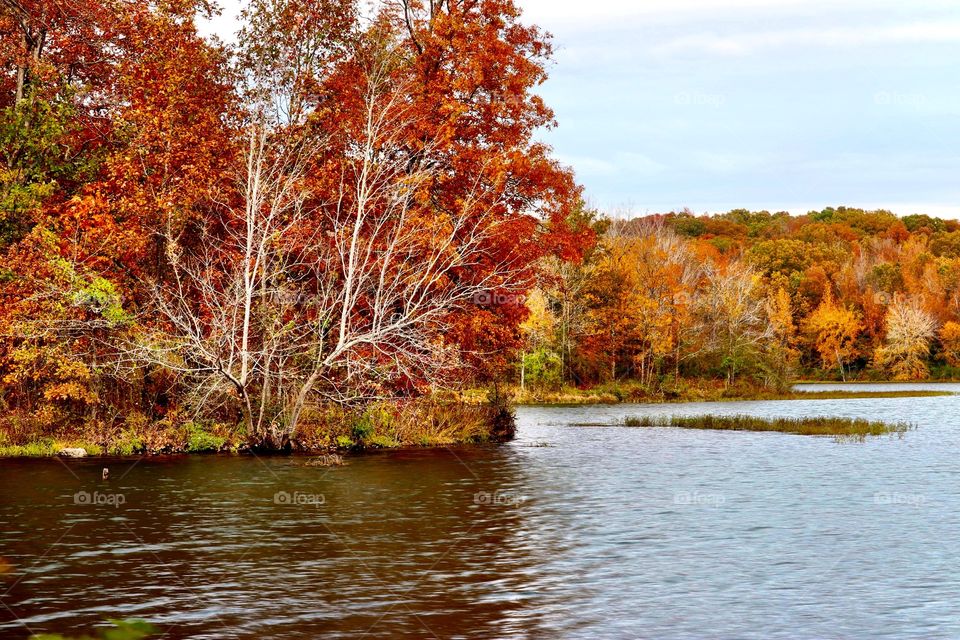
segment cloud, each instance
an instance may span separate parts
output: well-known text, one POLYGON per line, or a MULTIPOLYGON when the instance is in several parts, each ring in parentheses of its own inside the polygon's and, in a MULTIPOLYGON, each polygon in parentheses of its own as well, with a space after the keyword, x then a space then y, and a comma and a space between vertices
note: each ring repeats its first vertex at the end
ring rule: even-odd
POLYGON ((766 49, 782 47, 843 47, 852 48, 879 45, 935 43, 960 43, 960 22, 931 21, 900 25, 794 29, 765 32, 754 32, 723 36, 713 33, 702 33, 679 37, 653 47, 653 52, 662 55, 697 53, 712 55, 746 55, 766 49))
POLYGON ((648 177, 659 173, 666 169, 666 165, 643 154, 632 152, 618 152, 615 156, 615 161, 616 165, 622 168, 625 172, 635 176, 641 176, 648 177))
POLYGON ((617 176, 635 178, 647 178, 661 173, 667 169, 666 165, 644 154, 633 152, 620 151, 612 153, 609 157, 602 158, 590 156, 579 156, 559 155, 558 159, 562 163, 572 167, 579 177, 600 177, 607 178, 617 176))
POLYGON ((708 173, 719 174, 732 174, 762 171, 764 168, 772 166, 774 159, 767 154, 759 153, 750 154, 706 151, 695 151, 690 154, 693 161, 692 165, 708 173))
POLYGON ((612 162, 598 158, 586 156, 570 156, 558 154, 558 160, 563 164, 572 167, 579 176, 610 176, 618 173, 618 167, 612 162))
MULTIPOLYGON (((560 2, 556 0, 517 0, 525 21, 548 25, 558 24, 585 27, 592 27, 599 24, 622 25, 624 19, 639 18, 646 20, 654 20, 697 17, 702 18, 712 15, 728 15, 733 12, 780 12, 798 7, 808 10, 813 7, 836 8, 836 0, 673 0, 669 3, 662 0, 607 0, 588 4, 576 2, 560 2)), ((878 2, 862 0, 847 0, 845 6, 876 10, 878 2)))

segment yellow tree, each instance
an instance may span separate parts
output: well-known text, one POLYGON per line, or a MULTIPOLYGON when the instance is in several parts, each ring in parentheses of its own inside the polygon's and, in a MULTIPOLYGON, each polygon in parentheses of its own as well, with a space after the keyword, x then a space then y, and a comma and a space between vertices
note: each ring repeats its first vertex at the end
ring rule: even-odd
POLYGON ((660 243, 656 229, 641 229, 639 236, 625 238, 623 243, 634 289, 633 295, 638 313, 638 323, 636 329, 637 344, 632 358, 635 370, 641 382, 649 382, 659 360, 672 352, 673 346, 671 330, 672 290, 665 272, 669 260, 660 243))
POLYGON ((807 319, 804 327, 813 347, 819 355, 824 368, 831 368, 834 364, 839 367, 842 378, 845 382, 845 373, 844 363, 856 354, 856 340, 862 329, 862 324, 858 315, 853 311, 835 303, 829 284, 820 303, 807 319))
POLYGON ((799 354, 796 348, 796 328, 793 318, 790 296, 784 288, 780 286, 775 293, 769 296, 766 302, 766 311, 770 329, 770 337, 766 347, 768 361, 767 384, 785 388, 792 376, 799 354))
POLYGON ((937 321, 916 302, 898 300, 889 307, 886 318, 886 336, 884 344, 876 349, 874 359, 876 365, 891 374, 895 380, 913 380, 926 378, 928 374, 927 359, 929 355, 931 342, 936 335, 937 321))
POLYGON ((949 365, 954 366, 960 366, 960 323, 953 321, 948 321, 943 325, 939 335, 943 351, 944 357, 949 365))

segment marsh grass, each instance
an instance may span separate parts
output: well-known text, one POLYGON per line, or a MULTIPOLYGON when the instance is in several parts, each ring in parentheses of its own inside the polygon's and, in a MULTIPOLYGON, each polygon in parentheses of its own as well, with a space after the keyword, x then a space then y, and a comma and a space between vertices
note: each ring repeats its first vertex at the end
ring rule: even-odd
POLYGON ((913 427, 909 423, 903 422, 891 423, 839 417, 771 418, 743 415, 705 415, 701 416, 644 416, 626 417, 622 425, 632 427, 671 427, 693 429, 774 432, 819 436, 832 436, 843 438, 863 439, 868 436, 876 436, 894 434, 901 436, 913 427))

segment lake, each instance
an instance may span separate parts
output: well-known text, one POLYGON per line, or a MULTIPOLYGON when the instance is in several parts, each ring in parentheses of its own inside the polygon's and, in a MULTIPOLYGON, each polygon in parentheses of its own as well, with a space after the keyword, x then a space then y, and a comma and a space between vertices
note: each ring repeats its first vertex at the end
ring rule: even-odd
MULTIPOLYGON (((169 630, 166 638, 314 638, 318 637, 507 638, 960 638, 960 397, 913 398, 519 408, 517 440, 504 446, 384 452, 347 458, 343 467, 307 466, 308 458, 182 457, 138 459, 0 460, 0 554, 14 570, 0 580, 0 638, 50 631, 79 633, 110 617, 147 619, 169 630), (614 423, 627 415, 709 413, 795 416, 828 415, 911 421, 919 427, 902 437, 879 437, 861 443, 783 434, 575 425, 614 423)), ((960 385, 908 385, 959 391, 960 385)))

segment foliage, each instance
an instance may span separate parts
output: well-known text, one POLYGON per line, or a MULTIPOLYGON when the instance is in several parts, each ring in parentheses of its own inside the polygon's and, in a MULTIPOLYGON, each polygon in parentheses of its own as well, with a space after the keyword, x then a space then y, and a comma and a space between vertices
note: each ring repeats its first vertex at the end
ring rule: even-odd
POLYGON ((805 322, 805 328, 824 368, 830 368, 834 364, 839 368, 841 375, 845 377, 844 363, 856 354, 856 340, 861 330, 861 325, 856 313, 835 303, 832 293, 828 287, 820 304, 805 322))
POLYGON ((365 414, 355 421, 351 430, 352 440, 359 442, 363 442, 369 439, 374 435, 375 427, 372 417, 365 413, 365 414))
POLYGON ((72 182, 80 177, 87 164, 95 162, 97 158, 74 155, 72 136, 76 113, 70 100, 70 92, 66 90, 65 95, 52 100, 44 100, 33 92, 19 102, 0 109, 0 249, 21 240, 34 225, 40 206, 63 191, 59 188, 72 186, 72 182))
POLYGON ((887 310, 885 343, 876 350, 875 359, 878 366, 890 372, 895 380, 916 380, 926 378, 929 372, 926 361, 929 356, 931 343, 936 333, 936 320, 918 305, 898 301, 887 310))
POLYGON ((558 353, 546 348, 540 348, 533 352, 522 355, 522 365, 524 372, 523 380, 534 387, 549 388, 555 388, 562 383, 562 360, 558 353))
POLYGON ((952 321, 946 321, 941 329, 939 336, 942 346, 942 350, 943 356, 949 365, 956 367, 960 367, 960 322, 952 321))
POLYGON ((797 347, 797 332, 793 317, 793 313, 789 296, 784 288, 780 287, 766 299, 766 313, 769 324, 770 337, 765 346, 767 356, 765 360, 767 376, 765 381, 767 386, 783 391, 789 388, 801 353, 797 347))
MULTIPOLYGON (((900 221, 892 213, 839 207, 797 216, 735 210, 725 214, 695 216, 688 211, 608 222, 597 246, 575 267, 547 263, 548 276, 541 288, 547 300, 528 299, 530 319, 524 326, 528 349, 517 368, 524 377, 532 354, 541 349, 562 355, 561 381, 552 385, 559 395, 566 386, 599 388, 634 380, 647 389, 646 398, 670 391, 669 378, 722 378, 729 387, 742 377, 782 393, 799 371, 811 378, 919 379, 927 376, 932 360, 960 364, 960 255, 950 247, 960 232, 959 222, 917 215, 900 221), (902 308, 943 328, 937 333, 903 331, 902 308), (561 286, 575 292, 577 304, 570 304, 561 286)), ((520 397, 545 395, 546 389, 532 389, 520 397)), ((939 366, 937 376, 953 375, 939 366)))
POLYGON ((556 123, 540 95, 553 54, 550 35, 525 22, 513 0, 472 3, 385 2, 369 10, 355 2, 256 0, 245 9, 240 47, 201 37, 195 23, 214 9, 207 0, 152 3, 33 0, 0 3, 0 397, 12 446, 74 438, 111 452, 214 450, 237 446, 241 429, 260 448, 288 446, 310 419, 334 407, 345 422, 318 430, 318 446, 498 439, 512 430, 509 402, 464 411, 445 405, 401 407, 446 389, 518 379, 532 394, 607 383, 604 398, 678 394, 684 378, 706 378, 734 394, 740 384, 783 388, 795 371, 918 378, 927 375, 931 358, 960 365, 960 225, 955 221, 838 207, 801 215, 741 209, 705 217, 683 212, 614 221, 587 207, 571 170, 557 162, 538 134, 556 123))
MULTIPOLYGON (((388 3, 368 11, 353 2, 253 2, 244 12, 242 46, 236 48, 199 36, 195 20, 214 9, 206 0, 148 3, 0 2, 0 298, 0 365, 4 409, 43 426, 38 436, 95 431, 100 442, 120 453, 156 448, 218 449, 224 441, 173 416, 190 413, 204 422, 243 424, 265 448, 289 441, 304 414, 331 403, 362 411, 369 402, 406 400, 471 379, 490 379, 510 369, 527 313, 523 301, 543 272, 542 261, 577 262, 594 245, 595 233, 571 171, 554 160, 536 132, 553 124, 553 114, 536 93, 552 56, 549 35, 524 23, 512 0, 448 4, 388 3), (125 432, 124 415, 143 415, 147 427, 125 432)), ((370 439, 369 429, 361 428, 354 441, 370 439)))

